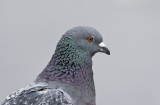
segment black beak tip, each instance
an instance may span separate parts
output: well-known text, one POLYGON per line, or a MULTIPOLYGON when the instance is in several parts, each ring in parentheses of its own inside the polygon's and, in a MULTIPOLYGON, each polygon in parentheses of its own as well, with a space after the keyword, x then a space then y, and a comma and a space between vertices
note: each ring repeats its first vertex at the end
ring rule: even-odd
POLYGON ((110 52, 108 48, 106 47, 102 47, 102 52, 107 53, 105 54, 110 55, 110 52))
POLYGON ((110 51, 108 51, 110 50, 106 51, 106 54, 110 55, 110 51))

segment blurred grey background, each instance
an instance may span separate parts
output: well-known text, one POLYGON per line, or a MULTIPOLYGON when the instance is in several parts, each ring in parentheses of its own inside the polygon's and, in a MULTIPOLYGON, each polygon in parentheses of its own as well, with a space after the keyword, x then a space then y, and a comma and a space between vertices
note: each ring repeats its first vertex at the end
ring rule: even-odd
POLYGON ((95 27, 103 35, 104 41, 110 50, 111 52, 111 57, 100 53, 95 55, 93 59, 94 65, 93 64, 95 82, 97 95, 97 105, 160 105, 160 38, 160 0, 81 0, 10 0, 0 0, 0 85, 0 103, 8 95, 12 92, 31 83, 47 64, 53 55, 57 42, 66 31, 74 26, 85 25, 95 27))

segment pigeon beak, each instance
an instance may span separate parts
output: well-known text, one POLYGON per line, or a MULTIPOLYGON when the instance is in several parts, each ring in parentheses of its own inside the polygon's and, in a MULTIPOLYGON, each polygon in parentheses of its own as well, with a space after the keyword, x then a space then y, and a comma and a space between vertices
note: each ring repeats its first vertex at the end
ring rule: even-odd
POLYGON ((100 48, 100 52, 103 52, 109 55, 110 55, 110 52, 104 43, 105 42, 102 42, 99 44, 100 48))

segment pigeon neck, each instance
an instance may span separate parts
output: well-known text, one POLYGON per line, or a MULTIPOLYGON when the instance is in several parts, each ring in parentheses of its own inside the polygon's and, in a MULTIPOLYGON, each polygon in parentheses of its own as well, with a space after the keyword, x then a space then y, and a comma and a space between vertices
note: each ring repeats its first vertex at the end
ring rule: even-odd
POLYGON ((67 38, 69 37, 65 38, 58 43, 55 53, 52 58, 48 65, 47 66, 40 75, 41 78, 46 79, 50 81, 59 81, 67 83, 75 84, 77 85, 84 84, 93 80, 92 63, 91 57, 89 53, 89 52, 84 51, 82 48, 78 47, 72 38, 67 38))

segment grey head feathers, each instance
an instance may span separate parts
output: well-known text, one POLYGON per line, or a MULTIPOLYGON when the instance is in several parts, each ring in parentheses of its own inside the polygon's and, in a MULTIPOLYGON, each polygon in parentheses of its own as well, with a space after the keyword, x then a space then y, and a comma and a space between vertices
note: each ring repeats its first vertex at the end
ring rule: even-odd
POLYGON ((75 39, 73 40, 76 40, 78 46, 82 48, 91 55, 91 57, 96 53, 98 52, 100 48, 99 49, 99 45, 102 41, 103 43, 103 40, 101 34, 95 29, 91 27, 87 26, 78 26, 80 27, 75 27, 66 32, 63 37, 71 36, 75 39), (86 39, 91 36, 92 36, 94 38, 92 42, 90 42, 86 39))

